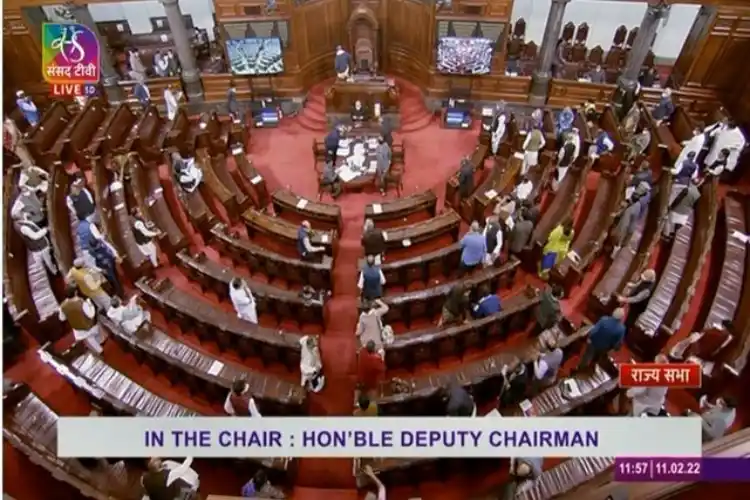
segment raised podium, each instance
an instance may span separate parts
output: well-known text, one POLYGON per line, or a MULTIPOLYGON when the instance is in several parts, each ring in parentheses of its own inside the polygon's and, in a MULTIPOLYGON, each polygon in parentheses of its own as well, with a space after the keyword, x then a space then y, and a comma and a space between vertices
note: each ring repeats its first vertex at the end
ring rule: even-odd
POLYGON ((394 128, 399 126, 399 114, 398 109, 399 93, 394 80, 385 77, 356 75, 348 81, 339 80, 326 90, 325 96, 326 102, 326 112, 329 125, 337 123, 348 123, 350 119, 350 114, 356 100, 360 100, 370 114, 374 113, 376 105, 380 105, 380 114, 388 119, 394 128))

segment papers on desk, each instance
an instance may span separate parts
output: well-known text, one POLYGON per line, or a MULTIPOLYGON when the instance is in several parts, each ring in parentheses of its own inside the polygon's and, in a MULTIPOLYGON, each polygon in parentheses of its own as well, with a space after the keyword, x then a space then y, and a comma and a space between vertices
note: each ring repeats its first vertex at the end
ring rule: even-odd
POLYGON ((232 149, 232 154, 234 155, 238 155, 243 153, 243 148, 241 147, 236 147, 232 149))
POLYGON ((384 240, 387 241, 388 241, 388 233, 385 231, 383 231, 382 234, 384 240))
POLYGON ((347 157, 349 154, 349 148, 347 147, 342 147, 340 146, 337 151, 337 156, 342 157, 347 157))
POLYGON ((406 248, 410 247, 411 245, 412 244, 410 239, 406 238, 407 239, 402 240, 402 246, 406 248))
POLYGON ((571 260, 577 265, 580 261, 580 257, 576 251, 572 250, 568 252, 567 257, 571 260))
POLYGON ((239 124, 242 122, 238 119, 233 119, 232 122, 234 124, 239 124))
POLYGON ((528 399, 526 399, 519 404, 519 406, 524 415, 527 416, 533 415, 533 403, 528 399))
POLYGON ((378 139, 374 138, 370 138, 372 139, 368 139, 367 144, 368 148, 372 150, 377 148, 378 144, 378 139))
POLYGON ((260 183, 263 179, 261 175, 256 175, 256 176, 252 178, 250 182, 254 185, 256 185, 260 183))
POLYGON ((205 122, 201 122, 200 124, 199 122, 199 129, 203 130, 207 128, 207 124, 205 122))
MULTIPOLYGON (((481 116, 484 117, 492 117, 495 110, 491 107, 483 107, 481 112, 481 116)), ((486 127, 489 129, 489 126, 486 127)))
POLYGON ((382 205, 378 204, 372 204, 373 213, 376 214, 381 214, 382 212, 382 205))
POLYGON ((576 81, 583 83, 591 83, 591 80, 588 78, 580 78, 576 81))
POLYGON ((482 124, 482 126, 483 130, 488 131, 492 128, 491 127, 489 124, 482 124))
POLYGON ((298 209, 303 210, 308 204, 308 200, 307 200, 303 198, 299 200, 296 206, 298 209))
POLYGON ((744 243, 748 243, 749 240, 750 242, 750 235, 745 234, 735 230, 731 235, 732 237, 741 241, 744 243))
POLYGON ((563 381, 562 392, 563 396, 569 399, 576 399, 582 395, 577 380, 570 378, 563 381))
POLYGON ((491 417, 498 418, 502 418, 502 416, 498 410, 496 409, 498 408, 494 408, 494 409, 485 415, 485 417, 491 417))
POLYGON ((347 165, 343 165, 337 170, 337 174, 340 179, 344 182, 349 182, 358 176, 358 173, 354 171, 347 165))
POLYGON ((326 244, 329 243, 329 236, 327 233, 323 233, 320 238, 322 243, 326 244))
POLYGON ((222 362, 215 360, 210 367, 207 373, 213 376, 217 376, 221 372, 225 365, 222 362))
POLYGON ((520 152, 517 152, 513 154, 514 158, 521 160, 523 160, 524 156, 524 154, 520 152))
POLYGON ((351 139, 340 139, 339 142, 339 148, 349 148, 350 145, 352 141, 351 139))
POLYGON ((491 189, 485 192, 485 196, 490 200, 491 200, 498 196, 497 190, 491 189))

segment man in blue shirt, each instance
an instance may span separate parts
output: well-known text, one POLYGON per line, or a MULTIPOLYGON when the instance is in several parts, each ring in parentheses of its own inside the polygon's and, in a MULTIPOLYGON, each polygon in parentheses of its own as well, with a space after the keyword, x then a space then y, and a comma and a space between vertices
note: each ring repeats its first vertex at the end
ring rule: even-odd
POLYGON ((626 330, 623 320, 625 316, 624 309, 618 307, 611 316, 605 316, 599 319, 589 332, 587 343, 578 368, 580 370, 588 368, 595 363, 607 356, 610 351, 619 349, 623 342, 626 330))
POLYGON ((492 294, 489 287, 486 284, 479 287, 479 299, 472 309, 472 316, 477 319, 490 316, 501 311, 501 303, 499 298, 496 294, 492 294))
POLYGON ((335 161, 341 137, 341 133, 340 128, 336 125, 331 131, 325 138, 324 141, 326 152, 326 161, 335 161))
POLYGON ((463 276, 468 271, 475 269, 483 263, 487 251, 486 240, 480 229, 479 223, 475 221, 471 224, 469 232, 462 238, 460 244, 462 249, 460 266, 459 271, 459 276, 463 276))

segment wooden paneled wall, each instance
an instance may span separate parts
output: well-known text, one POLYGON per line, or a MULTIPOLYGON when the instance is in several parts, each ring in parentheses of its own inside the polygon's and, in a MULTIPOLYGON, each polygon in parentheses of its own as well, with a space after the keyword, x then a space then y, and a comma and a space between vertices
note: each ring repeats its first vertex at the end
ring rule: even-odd
POLYGON ((41 71, 41 48, 39 42, 39 37, 31 33, 25 22, 20 8, 10 8, 6 6, 3 12, 3 98, 6 109, 15 109, 15 91, 22 89, 36 98, 43 99, 49 94, 49 87, 44 83, 41 71))

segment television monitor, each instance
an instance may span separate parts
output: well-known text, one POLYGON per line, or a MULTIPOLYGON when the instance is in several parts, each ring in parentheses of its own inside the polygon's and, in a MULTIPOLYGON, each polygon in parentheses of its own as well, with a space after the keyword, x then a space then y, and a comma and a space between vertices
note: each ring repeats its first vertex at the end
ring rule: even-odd
POLYGON ((491 69, 491 62, 493 51, 492 40, 484 38, 462 37, 443 37, 439 39, 437 54, 437 68, 439 72, 447 74, 476 75, 488 74, 491 69))
POLYGON ((226 40, 227 53, 232 73, 239 75, 251 76, 272 75, 284 72, 283 53, 279 37, 254 37, 250 38, 226 40))

